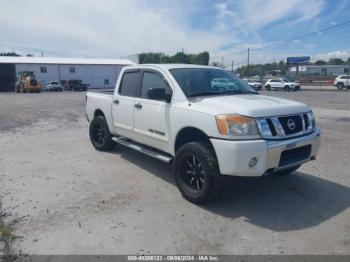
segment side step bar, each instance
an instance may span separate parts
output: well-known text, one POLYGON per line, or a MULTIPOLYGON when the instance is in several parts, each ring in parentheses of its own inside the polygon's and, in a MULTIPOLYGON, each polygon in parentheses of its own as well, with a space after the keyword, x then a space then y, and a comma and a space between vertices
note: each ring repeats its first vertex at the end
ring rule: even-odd
POLYGON ((164 162, 169 163, 174 159, 172 157, 162 153, 142 146, 133 142, 129 140, 127 140, 121 137, 112 137, 112 140, 127 147, 135 150, 144 154, 152 157, 164 162))

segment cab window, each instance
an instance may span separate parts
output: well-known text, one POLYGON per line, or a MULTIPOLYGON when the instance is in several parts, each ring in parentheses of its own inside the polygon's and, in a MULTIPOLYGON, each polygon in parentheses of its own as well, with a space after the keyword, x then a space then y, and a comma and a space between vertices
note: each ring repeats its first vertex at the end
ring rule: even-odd
POLYGON ((121 82, 119 92, 120 95, 125 96, 132 97, 136 97, 138 96, 139 84, 139 79, 140 71, 129 71, 124 72, 121 82))
POLYGON ((162 101, 166 100, 166 96, 171 94, 171 90, 167 83, 161 75, 157 73, 148 71, 144 71, 142 80, 141 89, 141 98, 155 100, 162 101))

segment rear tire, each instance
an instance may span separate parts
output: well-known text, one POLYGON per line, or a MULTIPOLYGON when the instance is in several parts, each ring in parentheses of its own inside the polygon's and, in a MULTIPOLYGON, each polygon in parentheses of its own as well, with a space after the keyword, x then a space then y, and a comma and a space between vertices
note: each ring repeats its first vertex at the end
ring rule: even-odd
POLYGON ((176 154, 174 168, 175 166, 175 175, 176 183, 183 197, 189 201, 198 204, 218 197, 224 189, 224 176, 220 174, 218 164, 214 153, 211 147, 204 143, 200 142, 190 142, 180 147, 176 154))
POLYGON ((105 118, 102 116, 97 116, 91 121, 89 130, 90 138, 91 142, 95 148, 96 149, 100 151, 107 151, 112 149, 116 146, 116 142, 112 140, 112 137, 109 130, 108 125, 105 118))
POLYGON ((340 90, 344 88, 344 84, 340 82, 338 84, 337 82, 337 86, 336 84, 338 90, 340 90))
POLYGON ((265 89, 268 91, 271 91, 271 87, 272 86, 268 85, 266 87, 265 85, 265 89))

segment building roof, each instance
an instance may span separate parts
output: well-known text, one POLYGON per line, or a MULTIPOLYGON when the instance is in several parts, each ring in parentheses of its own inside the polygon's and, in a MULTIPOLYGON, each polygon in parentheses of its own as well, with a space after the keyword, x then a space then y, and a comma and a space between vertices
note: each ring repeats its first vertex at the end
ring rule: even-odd
POLYGON ((307 67, 317 68, 321 68, 328 67, 328 68, 335 67, 343 68, 344 67, 349 67, 350 65, 346 64, 340 65, 329 65, 325 64, 327 65, 304 65, 307 67))
POLYGON ((2 63, 19 64, 75 64, 98 65, 131 65, 135 63, 131 61, 126 59, 110 59, 88 58, 66 58, 44 57, 18 57, 4 56, 0 56, 0 64, 2 63))

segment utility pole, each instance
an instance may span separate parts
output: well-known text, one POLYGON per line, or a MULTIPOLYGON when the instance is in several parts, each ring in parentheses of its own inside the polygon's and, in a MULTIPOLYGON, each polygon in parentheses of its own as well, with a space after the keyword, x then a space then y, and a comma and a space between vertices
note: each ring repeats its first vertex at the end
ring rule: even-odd
POLYGON ((250 58, 250 50, 248 47, 247 58, 247 65, 249 68, 250 58))
POLYGON ((248 47, 247 58, 247 77, 249 73, 249 69, 250 57, 250 50, 248 47))
POLYGON ((222 59, 221 63, 223 69, 224 67, 224 58, 223 55, 221 61, 222 59))
POLYGON ((233 73, 233 68, 234 62, 232 59, 231 66, 231 70, 233 73))

